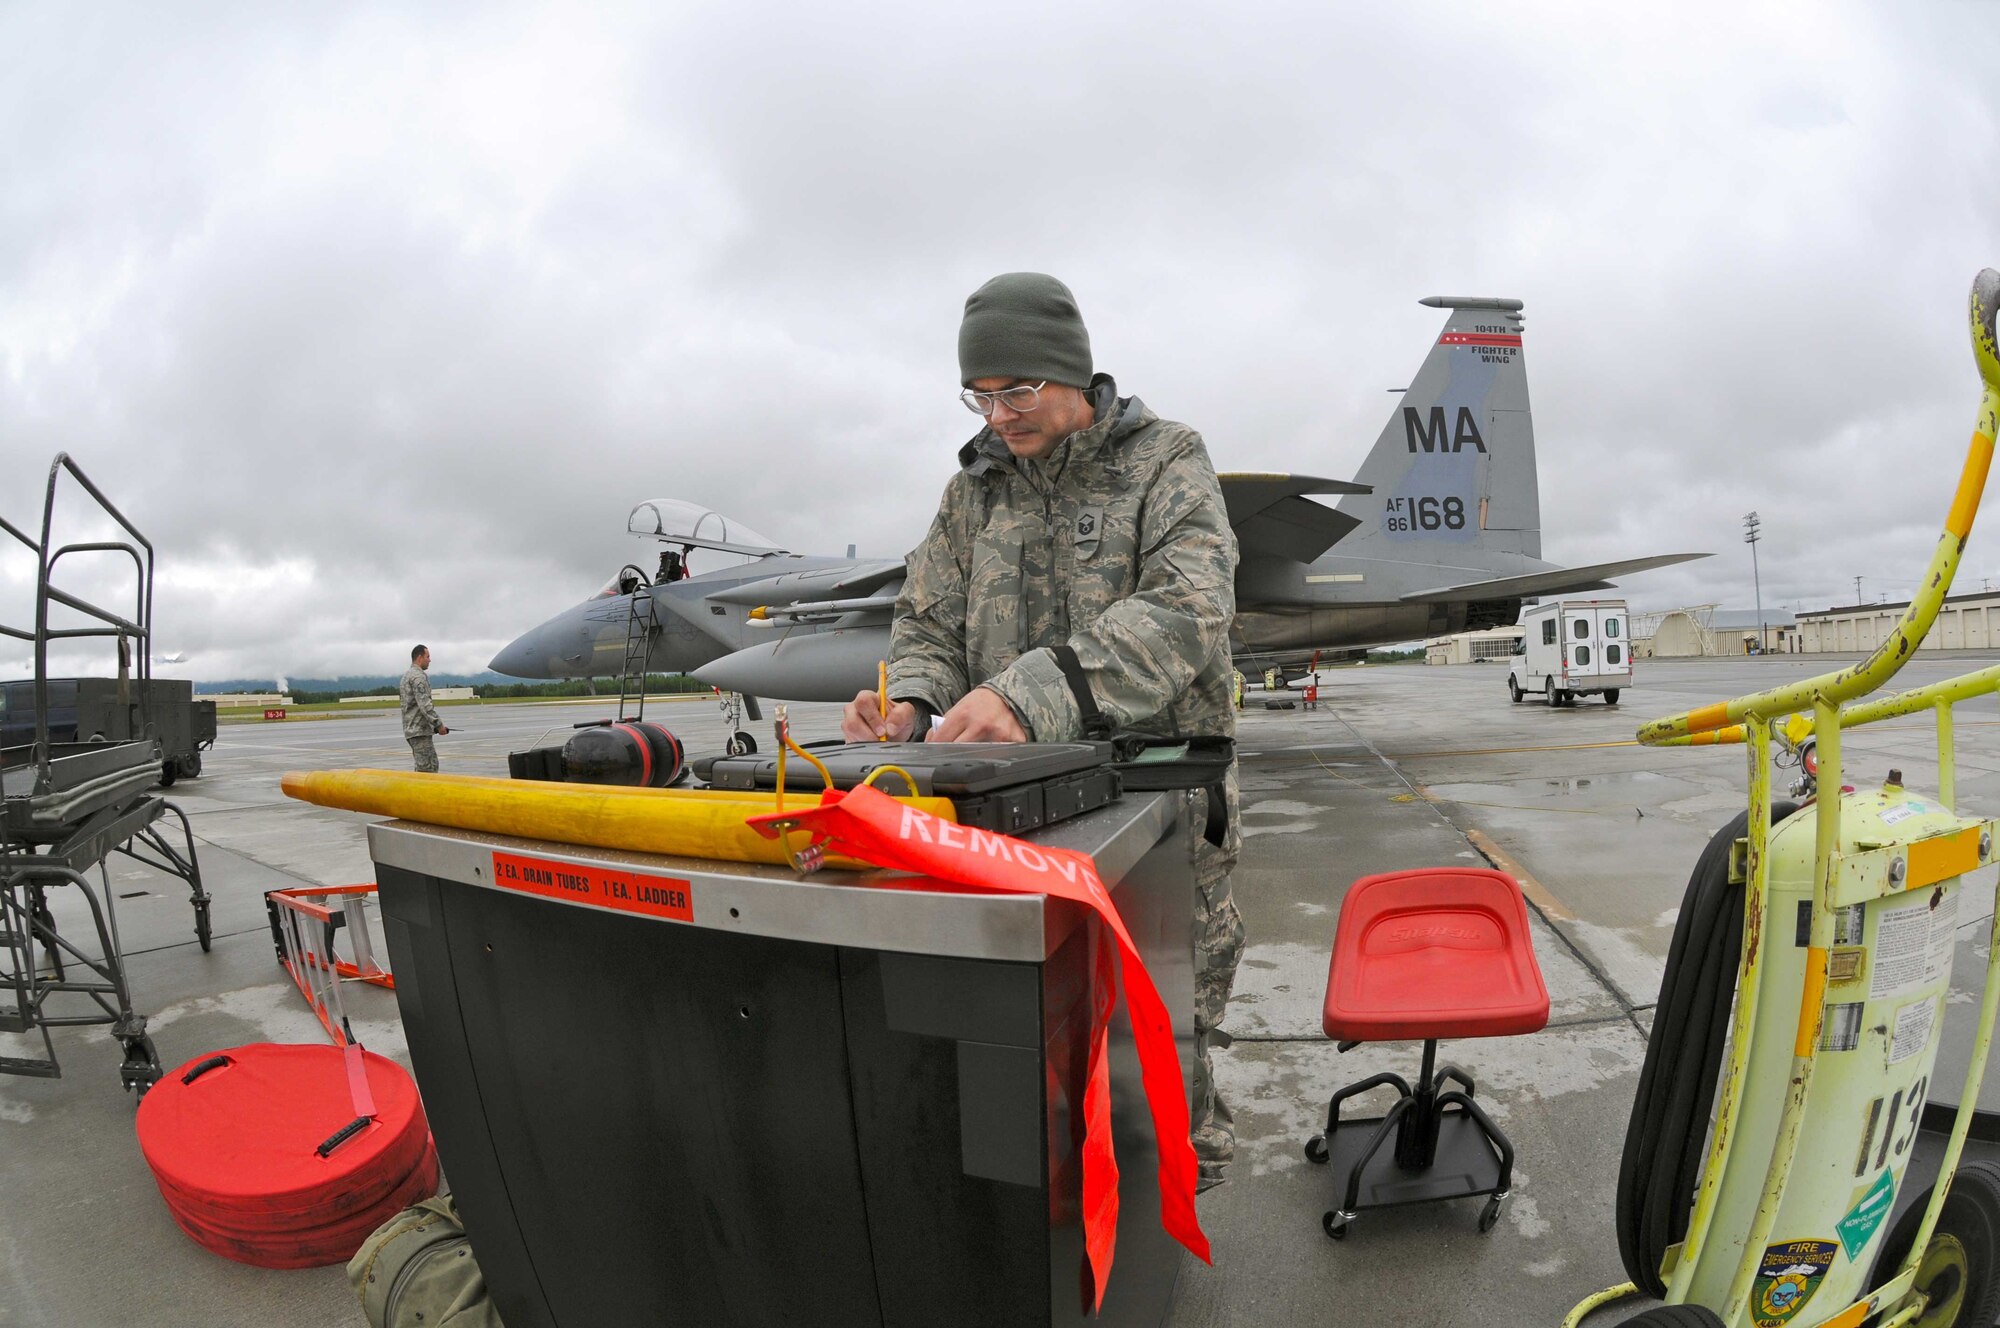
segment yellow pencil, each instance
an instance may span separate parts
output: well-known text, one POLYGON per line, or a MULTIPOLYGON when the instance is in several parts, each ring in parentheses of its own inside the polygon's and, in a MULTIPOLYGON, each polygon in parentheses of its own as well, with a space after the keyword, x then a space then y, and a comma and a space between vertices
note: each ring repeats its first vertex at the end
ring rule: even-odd
POLYGON ((886 659, 878 663, 878 711, 884 726, 883 731, 878 734, 878 741, 889 741, 886 727, 888 718, 887 681, 887 670, 886 659))

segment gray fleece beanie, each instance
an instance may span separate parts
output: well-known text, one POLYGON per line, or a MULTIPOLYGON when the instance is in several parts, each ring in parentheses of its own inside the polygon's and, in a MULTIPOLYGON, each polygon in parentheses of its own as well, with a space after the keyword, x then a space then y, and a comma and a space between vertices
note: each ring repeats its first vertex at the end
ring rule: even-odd
POLYGON ((1054 277, 1038 273, 1007 273, 989 280, 968 298, 958 340, 962 387, 985 377, 1014 377, 1080 387, 1088 387, 1092 377, 1092 360, 1088 334, 1071 291, 1054 277))

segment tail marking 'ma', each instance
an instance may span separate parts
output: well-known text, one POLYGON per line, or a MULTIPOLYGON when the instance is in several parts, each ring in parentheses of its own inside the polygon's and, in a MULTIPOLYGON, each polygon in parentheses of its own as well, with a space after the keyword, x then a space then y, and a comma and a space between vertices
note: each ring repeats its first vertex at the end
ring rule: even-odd
POLYGON ((1337 548, 1342 555, 1461 566, 1473 550, 1539 558, 1541 542, 1536 458, 1524 361, 1521 304, 1515 300, 1432 297, 1421 303, 1450 311, 1447 322, 1355 477, 1373 493, 1344 497, 1337 510, 1359 522, 1337 548))

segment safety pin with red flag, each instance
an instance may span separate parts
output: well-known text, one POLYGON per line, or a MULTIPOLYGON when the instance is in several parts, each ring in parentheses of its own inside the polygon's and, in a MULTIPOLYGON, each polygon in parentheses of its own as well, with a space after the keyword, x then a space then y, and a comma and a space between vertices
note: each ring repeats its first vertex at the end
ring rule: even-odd
POLYGON ((1143 1083, 1156 1135, 1163 1225, 1168 1234, 1206 1263, 1211 1248, 1194 1212, 1197 1164, 1189 1138, 1189 1115, 1171 1017, 1089 855, 1028 842, 948 822, 866 786, 826 792, 820 805, 750 818, 749 825, 775 839, 789 830, 806 830, 841 853, 892 870, 916 873, 918 878, 881 880, 877 885, 911 889, 969 888, 1000 893, 1046 894, 1091 907, 1104 925, 1093 961, 1100 988, 1094 1007, 1085 1103, 1086 1135, 1083 1153, 1083 1224, 1097 1306, 1100 1310, 1114 1256, 1118 1210, 1117 1169, 1111 1133, 1108 1064, 1108 1021, 1115 995, 1105 930, 1116 939, 1122 984, 1141 1065, 1143 1083))

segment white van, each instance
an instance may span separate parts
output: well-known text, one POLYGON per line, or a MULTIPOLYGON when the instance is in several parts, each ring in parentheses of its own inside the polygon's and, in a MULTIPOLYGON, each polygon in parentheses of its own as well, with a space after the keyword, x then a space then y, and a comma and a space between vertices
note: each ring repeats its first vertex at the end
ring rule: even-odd
POLYGON ((1622 689, 1632 685, 1628 607, 1622 599, 1565 599, 1524 608, 1520 620, 1525 634, 1512 660, 1508 681, 1509 696, 1518 703, 1529 693, 1541 693, 1551 706, 1569 705, 1579 694, 1600 693, 1608 704, 1616 704, 1622 689))

